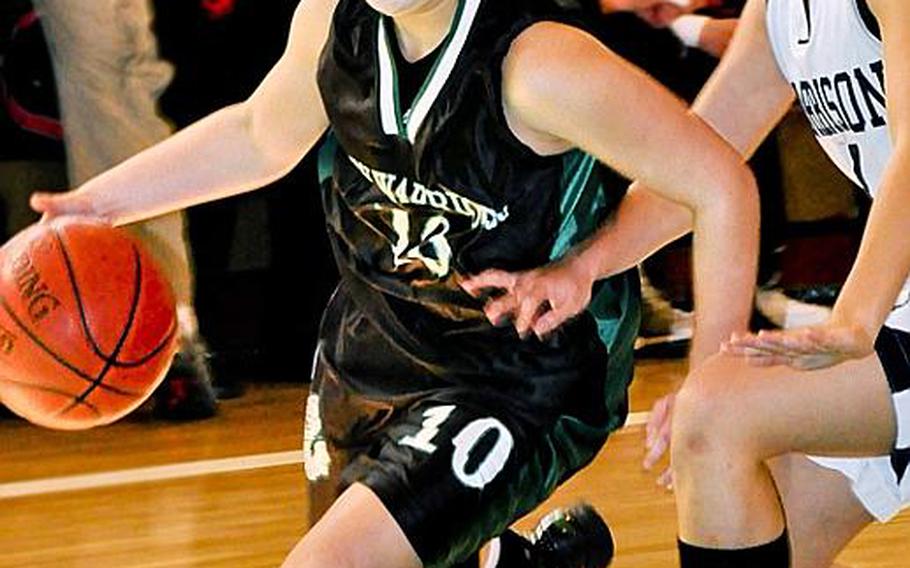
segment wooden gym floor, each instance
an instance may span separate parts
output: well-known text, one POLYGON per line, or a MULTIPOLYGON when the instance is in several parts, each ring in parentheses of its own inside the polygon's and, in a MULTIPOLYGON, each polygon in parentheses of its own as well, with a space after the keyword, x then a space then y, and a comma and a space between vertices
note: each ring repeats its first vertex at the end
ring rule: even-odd
MULTIPOLYGON (((254 386, 243 398, 223 404, 220 416, 209 421, 178 425, 156 422, 140 415, 120 424, 86 433, 69 434, 44 431, 12 419, 0 419, 0 568, 79 567, 104 568, 223 567, 276 567, 305 529, 304 479, 299 462, 300 416, 306 389, 295 385, 254 386)), ((633 414, 632 425, 616 434, 594 464, 562 488, 541 510, 583 499, 593 502, 608 519, 616 534, 619 550, 615 568, 676 567, 673 496, 655 485, 655 475, 640 468, 644 414, 633 414)), ((910 565, 905 555, 910 541, 910 514, 904 514, 889 525, 870 528, 842 555, 841 564, 856 568, 898 568, 910 565)), ((633 412, 645 413, 654 399, 669 390, 683 377, 681 362, 641 361, 633 393, 633 412)), ((520 528, 532 527, 541 511, 520 522, 520 528)))

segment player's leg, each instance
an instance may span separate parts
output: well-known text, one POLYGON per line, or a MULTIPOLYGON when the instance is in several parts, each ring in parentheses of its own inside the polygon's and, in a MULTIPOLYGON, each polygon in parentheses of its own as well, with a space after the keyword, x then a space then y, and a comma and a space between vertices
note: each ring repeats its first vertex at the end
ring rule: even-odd
POLYGON ((849 479, 841 473, 821 466, 801 454, 790 454, 769 460, 768 464, 785 510, 792 555, 791 561, 793 568, 830 568, 840 551, 860 532, 874 520, 854 493, 849 479))
POLYGON ((423 565, 396 521, 373 491, 362 484, 355 484, 346 490, 319 521, 295 547, 282 566, 286 568, 324 568, 329 566, 336 568, 419 568, 423 565))
MULTIPOLYGON (((369 465, 369 442, 383 436, 382 427, 392 418, 393 408, 363 399, 359 400, 337 380, 335 373, 323 360, 316 364, 314 376, 306 406, 304 440, 305 469, 307 477, 309 527, 315 527, 338 498, 346 484, 345 477, 355 477, 362 474, 362 464, 349 465, 358 458, 369 465)), ((612 538, 606 525, 593 509, 583 504, 570 509, 554 511, 543 520, 531 539, 508 529, 492 541, 493 554, 482 556, 476 553, 454 564, 451 568, 518 568, 530 565, 544 555, 557 555, 573 568, 599 566, 595 561, 604 555, 612 556, 612 538)))
MULTIPOLYGON (((593 457, 604 442, 606 434, 575 421, 543 432, 505 410, 509 406, 502 401, 491 402, 488 395, 442 391, 399 411, 392 419, 383 425, 376 444, 355 456, 342 473, 342 484, 367 486, 379 499, 425 566, 451 566, 470 561, 481 546, 490 539, 505 532, 510 524, 544 500, 561 481, 593 457)), ((344 516, 371 501, 361 495, 352 505, 338 508, 334 505, 316 525, 324 527, 309 540, 305 538, 294 558, 299 558, 308 550, 323 551, 332 531, 345 526, 344 516)), ((522 557, 497 566, 557 567, 563 564, 522 557)), ((382 515, 370 508, 371 519, 381 519, 382 515)), ((322 416, 324 432, 331 420, 322 416)), ((601 568, 603 562, 586 565, 601 568)), ((331 468, 320 470, 328 476, 331 468)))
POLYGON ((689 377, 677 401, 674 425, 673 456, 680 525, 682 567, 722 565, 734 556, 739 565, 785 566, 788 553, 784 517, 775 485, 765 460, 792 452, 832 455, 887 455, 895 445, 896 422, 889 384, 877 357, 873 356, 830 369, 802 374, 786 368, 754 368, 739 359, 718 355, 689 377))

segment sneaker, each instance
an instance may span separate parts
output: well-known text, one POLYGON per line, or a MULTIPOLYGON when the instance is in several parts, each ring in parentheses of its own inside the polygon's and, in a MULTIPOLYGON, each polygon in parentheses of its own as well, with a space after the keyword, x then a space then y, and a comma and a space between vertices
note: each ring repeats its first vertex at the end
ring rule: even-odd
POLYGON ((671 336, 675 340, 692 338, 692 313, 677 309, 664 296, 662 292, 653 286, 645 275, 641 273, 642 322, 639 336, 645 338, 657 338, 671 336))
POLYGON ((676 318, 676 312, 671 303, 664 297, 663 293, 652 285, 644 273, 640 271, 641 287, 642 319, 640 334, 646 337, 654 337, 667 335, 670 331, 676 318))
POLYGON ((677 309, 667 300, 659 290, 652 286, 646 276, 642 272, 641 276, 642 292, 642 320, 638 338, 635 343, 636 356, 642 358, 675 358, 685 356, 688 346, 688 341, 693 337, 693 313, 677 309))
POLYGON ((196 420, 209 418, 215 415, 217 410, 217 400, 211 381, 211 374, 203 343, 198 341, 183 341, 182 350, 177 353, 165 378, 154 394, 154 415, 160 418, 170 420, 196 420))
POLYGON ((759 290, 756 294, 755 304, 758 311, 768 320, 780 328, 789 329, 822 324, 830 317, 831 309, 825 306, 803 302, 788 296, 780 289, 759 290))
POLYGON ((532 545, 532 558, 534 565, 540 568, 606 568, 612 561, 615 549, 614 541, 609 527, 593 507, 587 504, 581 504, 568 509, 557 509, 543 518, 529 539, 532 545))
POLYGON ((834 305, 839 295, 841 288, 841 284, 828 284, 826 285, 817 285, 795 289, 790 289, 785 293, 791 298, 806 303, 826 306, 830 307, 834 305))
POLYGON ((17 418, 17 415, 16 415, 4 405, 0 402, 0 419, 17 418))

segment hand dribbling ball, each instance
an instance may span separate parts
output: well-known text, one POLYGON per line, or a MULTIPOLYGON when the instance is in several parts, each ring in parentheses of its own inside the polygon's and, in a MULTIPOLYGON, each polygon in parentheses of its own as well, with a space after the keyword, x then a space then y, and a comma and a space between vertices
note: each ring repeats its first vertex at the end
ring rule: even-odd
POLYGON ((61 430, 81 430, 114 422, 142 404, 160 383, 170 365, 177 346, 177 327, 174 294, 165 276, 146 248, 127 232, 96 221, 72 218, 60 218, 26 228, 0 249, 0 401, 15 413, 38 425, 61 430))

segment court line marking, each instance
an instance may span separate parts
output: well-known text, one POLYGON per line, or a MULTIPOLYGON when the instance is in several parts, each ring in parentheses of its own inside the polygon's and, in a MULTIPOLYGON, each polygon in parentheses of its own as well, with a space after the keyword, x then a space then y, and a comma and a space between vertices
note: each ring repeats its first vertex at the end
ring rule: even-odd
MULTIPOLYGON (((135 484, 158 482, 220 474, 234 473, 303 464, 303 452, 299 450, 208 460, 204 460, 165 465, 70 476, 66 476, 28 481, 0 484, 0 501, 10 499, 39 496, 60 493, 110 488, 135 484)), ((647 423, 649 412, 630 413, 624 427, 640 426, 647 423)))
POLYGON ((637 412, 629 414, 623 428, 625 428, 645 425, 649 419, 650 413, 648 412, 637 412))
POLYGON ((9 483, 0 485, 0 500, 57 493, 114 487, 133 484, 164 481, 218 474, 240 472, 298 464, 302 462, 303 451, 283 452, 188 462, 166 465, 43 479, 31 481, 9 483))

